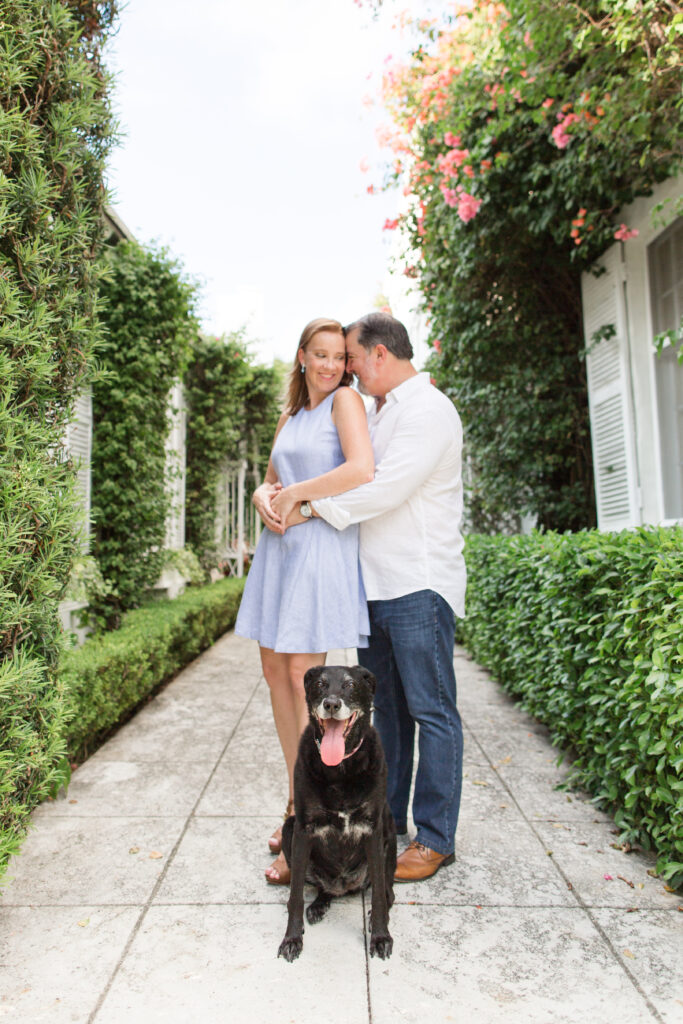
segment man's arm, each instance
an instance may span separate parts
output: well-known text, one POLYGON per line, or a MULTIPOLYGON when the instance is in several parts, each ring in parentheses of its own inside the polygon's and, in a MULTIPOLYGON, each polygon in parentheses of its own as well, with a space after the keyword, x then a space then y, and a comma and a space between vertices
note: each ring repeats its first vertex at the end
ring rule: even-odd
MULTIPOLYGON (((317 500, 313 504, 314 510, 335 528, 342 529, 392 510, 401 504, 428 479, 442 460, 454 439, 453 420, 438 408, 425 413, 424 409, 399 419, 386 450, 379 462, 374 480, 336 497, 317 500)), ((458 420, 456 440, 462 437, 461 427, 458 420)))

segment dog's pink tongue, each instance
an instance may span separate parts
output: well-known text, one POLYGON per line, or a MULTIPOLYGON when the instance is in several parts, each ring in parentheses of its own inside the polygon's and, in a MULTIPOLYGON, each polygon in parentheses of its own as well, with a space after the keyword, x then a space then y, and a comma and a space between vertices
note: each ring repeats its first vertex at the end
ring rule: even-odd
POLYGON ((344 730, 347 724, 345 720, 326 719, 324 726, 324 735, 321 742, 320 751, 322 762, 329 766, 335 766, 341 763, 345 754, 345 747, 344 730))

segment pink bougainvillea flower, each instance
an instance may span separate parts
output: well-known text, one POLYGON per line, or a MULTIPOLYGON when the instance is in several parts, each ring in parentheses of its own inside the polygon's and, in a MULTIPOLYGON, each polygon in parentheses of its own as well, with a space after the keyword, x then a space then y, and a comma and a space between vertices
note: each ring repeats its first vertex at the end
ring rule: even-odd
POLYGON ((437 353, 441 353, 441 341, 437 339, 438 340, 434 340, 433 345, 434 348, 437 353))
POLYGON ((469 151, 465 149, 452 148, 448 153, 439 155, 436 161, 437 167, 442 174, 453 177, 457 176, 457 169, 463 165, 469 158, 469 151))
POLYGON ((360 162, 359 167, 362 173, 366 173, 369 171, 370 167, 369 161, 364 157, 360 162))
POLYGON ((523 38, 524 38, 524 42, 527 47, 532 48, 533 46, 532 40, 529 31, 526 31, 523 38))
POLYGON ((375 187, 371 184, 371 185, 367 186, 366 191, 368 194, 373 195, 375 191, 375 187))
POLYGON ((547 109, 553 105, 554 101, 552 98, 548 98, 540 105, 544 108, 547 109))
POLYGON ((442 187, 441 189, 444 199, 447 205, 451 207, 455 207, 458 203, 458 194, 456 190, 442 187))
POLYGON ((475 217, 483 201, 463 191, 460 196, 458 202, 458 214, 461 220, 466 223, 475 217))
POLYGON ((622 223, 614 234, 614 238, 621 241, 626 241, 632 238, 637 237, 639 233, 638 229, 629 229, 626 224, 622 223))
POLYGON ((566 148, 571 140, 571 138, 563 129, 562 125, 558 124, 552 131, 552 139, 556 146, 560 149, 566 148))
POLYGON ((569 113, 564 116, 558 114, 558 123, 551 133, 553 141, 558 148, 563 149, 568 145, 571 140, 571 136, 567 133, 566 129, 573 124, 580 120, 579 116, 573 113, 569 113))
POLYGON ((454 147, 459 147, 461 141, 460 137, 455 135, 451 132, 446 132, 444 136, 444 141, 447 146, 454 147))
POLYGON ((604 876, 603 876, 605 880, 612 881, 614 877, 609 874, 604 874, 604 876))
POLYGON ((492 166, 492 161, 489 159, 482 159, 480 166, 482 171, 488 171, 492 166))
POLYGON ((387 218, 383 226, 383 230, 395 230, 398 226, 399 221, 398 218, 391 220, 387 218))

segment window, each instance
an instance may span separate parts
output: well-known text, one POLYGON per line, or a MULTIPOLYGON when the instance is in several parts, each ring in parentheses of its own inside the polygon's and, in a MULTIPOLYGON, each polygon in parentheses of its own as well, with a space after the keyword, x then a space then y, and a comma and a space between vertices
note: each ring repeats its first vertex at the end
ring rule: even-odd
MULTIPOLYGON (((683 366, 677 360, 677 346, 667 345, 660 356, 655 356, 655 374, 661 447, 661 461, 665 519, 683 519, 683 366)), ((683 317, 683 218, 678 218, 650 247, 649 256, 650 278, 654 334, 678 328, 683 317)))

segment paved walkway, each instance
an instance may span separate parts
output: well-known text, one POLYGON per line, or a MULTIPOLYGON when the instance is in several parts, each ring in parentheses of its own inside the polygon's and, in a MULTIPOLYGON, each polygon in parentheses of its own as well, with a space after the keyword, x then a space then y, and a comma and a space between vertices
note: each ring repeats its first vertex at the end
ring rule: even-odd
POLYGON ((402 1022, 622 1024, 683 1021, 683 915, 677 911, 681 900, 648 874, 650 859, 615 849, 614 825, 582 797, 554 789, 561 776, 545 731, 520 711, 462 650, 456 650, 456 667, 466 738, 464 793, 455 864, 425 883, 399 886, 390 919, 395 953, 389 962, 367 958, 364 929, 367 906, 360 896, 337 901, 321 924, 306 929, 302 957, 292 965, 275 956, 285 928, 286 890, 265 885, 262 872, 269 859, 266 842, 286 799, 283 772, 255 644, 229 634, 193 663, 74 774, 68 796, 39 807, 21 855, 10 864, 11 879, 0 896, 0 1015, 17 1024, 31 1022, 295 1024, 396 1024, 402 1022))

